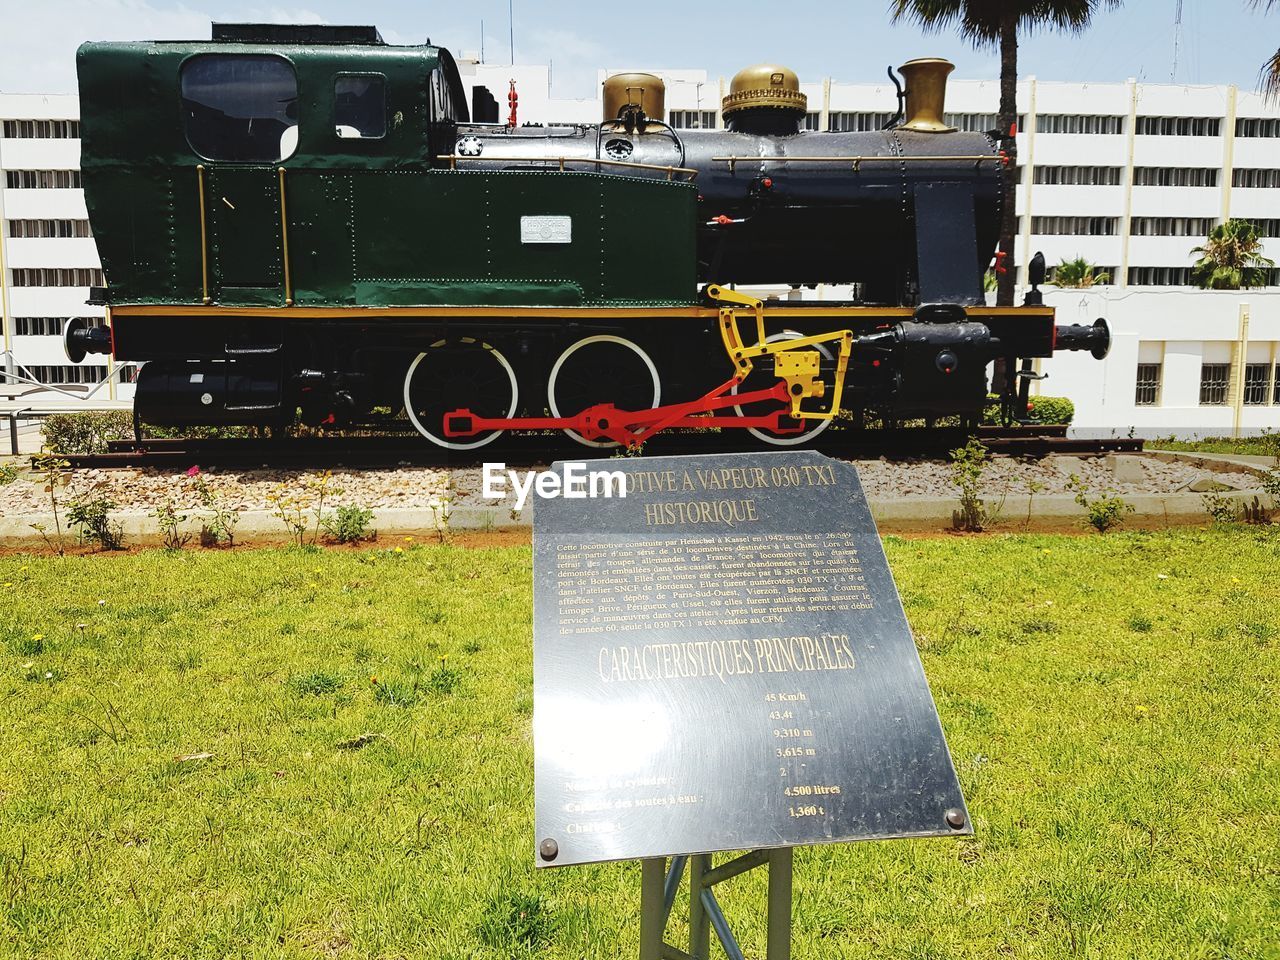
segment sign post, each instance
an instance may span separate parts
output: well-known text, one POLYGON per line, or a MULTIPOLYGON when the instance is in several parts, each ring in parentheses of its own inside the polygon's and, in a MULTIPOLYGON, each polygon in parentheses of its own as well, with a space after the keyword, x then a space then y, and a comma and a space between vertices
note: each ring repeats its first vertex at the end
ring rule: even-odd
POLYGON ((541 500, 534 510, 534 727, 537 864, 555 866, 630 859, 642 860, 641 958, 707 957, 712 931, 731 957, 743 956, 715 897, 714 886, 757 866, 769 869, 768 959, 790 957, 792 847, 814 843, 967 834, 972 828, 916 648, 854 467, 808 451, 604 461, 589 465, 626 474, 626 497, 541 500), (663 933, 685 871, 690 875, 690 942, 687 954, 665 943, 663 933), (750 851, 716 866, 712 853, 750 851))

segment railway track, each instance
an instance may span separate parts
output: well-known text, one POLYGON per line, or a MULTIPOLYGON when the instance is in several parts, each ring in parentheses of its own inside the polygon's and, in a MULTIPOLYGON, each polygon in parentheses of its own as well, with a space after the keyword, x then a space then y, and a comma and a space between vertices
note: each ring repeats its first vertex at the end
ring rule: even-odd
MULTIPOLYGON (((248 468, 369 468, 405 465, 451 468, 475 467, 484 462, 502 461, 515 466, 533 466, 561 459, 581 460, 611 457, 611 450, 585 448, 560 433, 499 438, 487 446, 471 451, 451 451, 432 446, 416 435, 395 436, 219 439, 155 439, 139 441, 112 441, 106 453, 66 456, 73 468, 149 467, 182 470, 193 465, 248 468)), ((958 428, 875 430, 830 429, 804 446, 838 458, 934 459, 965 443, 969 434, 958 428)), ((1082 456, 1141 451, 1141 439, 1086 440, 1066 437, 1066 426, 981 427, 976 434, 995 456, 1038 457, 1053 454, 1082 456)), ((644 446, 648 456, 786 449, 759 442, 740 431, 715 433, 669 432, 657 435, 644 446)))

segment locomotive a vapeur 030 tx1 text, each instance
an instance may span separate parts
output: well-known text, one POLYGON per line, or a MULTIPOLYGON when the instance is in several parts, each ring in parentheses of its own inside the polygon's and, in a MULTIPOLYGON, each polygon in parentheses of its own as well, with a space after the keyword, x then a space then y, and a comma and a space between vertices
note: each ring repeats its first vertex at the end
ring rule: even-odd
POLYGON ((726 130, 676 130, 664 122, 664 90, 658 77, 629 73, 605 81, 603 123, 546 127, 497 123, 496 99, 478 87, 470 112, 455 61, 443 47, 386 45, 373 28, 214 25, 212 42, 88 43, 78 53, 84 190, 107 281, 110 331, 67 325, 67 353, 112 352, 118 360, 142 361, 135 402, 141 421, 166 425, 307 423, 357 426, 407 419, 430 442, 460 451, 479 447, 509 430, 557 429, 590 446, 631 445, 667 427, 740 427, 769 444, 801 444, 842 416, 976 418, 988 397, 987 367, 997 359, 1005 372, 993 386, 1014 411, 1034 358, 1082 348, 1103 357, 1110 341, 1106 324, 1055 326, 1053 311, 1035 302, 1012 308, 986 307, 982 281, 996 244, 1005 161, 992 135, 955 131, 942 122, 947 62, 917 59, 900 68, 906 88, 894 123, 870 133, 803 131, 806 104, 794 72, 768 64, 737 74, 722 107, 726 130), (758 300, 740 286, 852 284, 855 301, 758 300))

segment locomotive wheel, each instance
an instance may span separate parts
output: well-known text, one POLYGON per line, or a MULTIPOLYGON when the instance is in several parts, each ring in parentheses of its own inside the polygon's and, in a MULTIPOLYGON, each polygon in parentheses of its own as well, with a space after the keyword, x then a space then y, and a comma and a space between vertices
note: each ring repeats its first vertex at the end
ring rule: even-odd
POLYGON ((444 414, 465 407, 479 416, 489 418, 514 417, 517 408, 518 390, 515 372, 503 354, 491 345, 468 337, 437 340, 410 362, 405 378, 403 392, 405 411, 417 431, 437 446, 455 450, 471 450, 492 442, 504 431, 490 431, 472 438, 447 439, 443 432, 444 414))
MULTIPOLYGON (((803 432, 791 434, 777 434, 764 429, 753 427, 747 428, 748 432, 764 442, 778 446, 795 446, 805 443, 828 428, 833 421, 829 419, 817 421, 815 426, 803 432)), ((768 372, 762 370, 757 367, 742 384, 735 384, 730 391, 733 395, 739 393, 739 387, 744 392, 765 388, 777 379, 772 376, 772 363, 768 372)), ((771 343, 802 338, 803 334, 793 330, 786 330, 767 337, 765 343, 771 343)), ((770 409, 769 404, 750 405, 747 411, 740 404, 733 408, 739 416, 757 415, 770 409)), ((831 361, 833 357, 830 351, 821 343, 814 347, 826 361, 831 361)))
MULTIPOLYGON (((658 372, 650 356, 634 341, 615 335, 596 335, 576 341, 563 352, 552 367, 548 380, 547 393, 548 406, 553 417, 571 417, 596 404, 610 402, 622 409, 635 410, 659 406, 661 396, 661 386, 658 372)), ((589 440, 566 428, 565 433, 579 443, 592 448, 613 448, 619 445, 612 441, 589 440)))

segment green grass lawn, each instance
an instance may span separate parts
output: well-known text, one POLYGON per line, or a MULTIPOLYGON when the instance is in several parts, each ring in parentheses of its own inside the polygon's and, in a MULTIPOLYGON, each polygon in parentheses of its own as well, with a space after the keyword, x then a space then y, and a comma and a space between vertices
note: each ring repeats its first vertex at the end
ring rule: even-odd
POLYGON ((1269 432, 1260 435, 1235 438, 1229 437, 1207 437, 1195 440, 1177 440, 1168 438, 1146 441, 1145 448, 1151 449, 1206 453, 1265 456, 1274 457, 1280 455, 1280 435, 1269 432))
MULTIPOLYGON (((219 957, 607 958, 636 955, 639 871, 635 864, 533 870, 529 549, 474 550, 434 546, 392 551, 145 552, 128 556, 0 559, 0 955, 20 957, 219 957)), ((1280 534, 1247 530, 1078 537, 888 538, 888 548, 978 831, 974 838, 831 845, 797 852, 796 958, 1280 958, 1280 634, 1280 534)), ((719 893, 750 955, 763 956, 763 877, 742 876, 719 893)))

